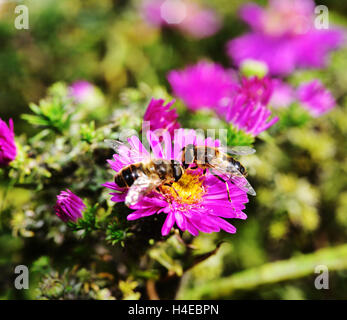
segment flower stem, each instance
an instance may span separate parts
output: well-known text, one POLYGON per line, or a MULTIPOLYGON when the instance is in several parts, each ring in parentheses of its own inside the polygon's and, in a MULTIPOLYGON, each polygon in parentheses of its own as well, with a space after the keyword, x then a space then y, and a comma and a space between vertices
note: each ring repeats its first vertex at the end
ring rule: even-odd
MULTIPOLYGON (((193 288, 181 287, 177 296, 178 299, 216 299, 227 298, 231 296, 235 290, 246 289, 253 289, 261 285, 296 279, 311 275, 319 276, 315 273, 315 268, 319 265, 325 265, 330 271, 347 269, 347 244, 335 247, 322 249, 310 254, 300 255, 287 260, 279 261, 265 264, 259 267, 249 269, 224 278, 216 279, 208 281, 201 285, 193 288)), ((311 286, 314 286, 313 281, 311 286)))
POLYGON ((5 208, 6 203, 8 195, 10 190, 13 186, 15 182, 14 180, 10 180, 10 181, 5 188, 2 199, 0 203, 0 230, 2 230, 2 214, 5 208))

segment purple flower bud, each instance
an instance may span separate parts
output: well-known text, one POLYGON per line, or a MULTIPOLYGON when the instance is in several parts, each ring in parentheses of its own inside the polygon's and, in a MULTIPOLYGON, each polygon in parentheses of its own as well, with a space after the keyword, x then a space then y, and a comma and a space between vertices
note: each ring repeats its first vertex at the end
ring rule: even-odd
POLYGON ((4 167, 9 165, 9 163, 15 159, 17 154, 17 151, 14 138, 14 133, 13 122, 11 118, 9 121, 9 125, 7 125, 0 117, 0 167, 4 167))
POLYGON ((66 191, 62 191, 57 197, 57 201, 55 207, 54 207, 56 215, 63 221, 66 222, 71 221, 76 222, 80 218, 82 218, 82 212, 86 207, 82 200, 68 189, 66 191))

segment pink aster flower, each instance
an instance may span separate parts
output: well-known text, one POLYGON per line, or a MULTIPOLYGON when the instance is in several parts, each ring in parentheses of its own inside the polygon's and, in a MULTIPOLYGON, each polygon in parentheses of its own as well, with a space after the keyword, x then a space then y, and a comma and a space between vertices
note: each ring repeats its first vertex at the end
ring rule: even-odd
POLYGON ((256 136, 270 127, 278 121, 278 117, 271 118, 272 112, 267 106, 273 92, 273 85, 272 80, 266 77, 261 79, 255 78, 243 78, 235 96, 233 98, 232 102, 227 110, 225 118, 227 122, 232 123, 237 129, 242 130, 251 135, 256 136))
POLYGON ((62 191, 57 197, 57 201, 54 207, 56 215, 63 221, 66 222, 71 221, 76 222, 80 218, 82 218, 82 212, 86 207, 82 200, 68 189, 66 191, 62 191))
POLYGON ((216 12, 211 9, 203 7, 199 4, 191 1, 179 0, 145 0, 143 2, 141 11, 146 21, 155 26, 164 26, 178 29, 189 36, 199 39, 211 36, 219 30, 221 25, 220 19, 216 12))
MULTIPOLYGON (((200 170, 188 170, 183 173, 181 178, 170 186, 163 186, 153 191, 131 207, 134 211, 126 219, 134 220, 157 214, 165 214, 166 218, 161 231, 163 236, 167 236, 175 224, 182 231, 187 231, 196 236, 201 232, 209 233, 223 230, 230 233, 236 233, 236 228, 224 219, 229 218, 247 219, 243 211, 248 200, 247 194, 233 184, 228 182, 230 193, 231 202, 229 202, 225 184, 208 172, 205 176, 200 170)), ((187 132, 182 128, 176 131, 173 143, 168 132, 165 133, 163 147, 159 142, 158 137, 152 132, 147 132, 147 140, 155 159, 180 160, 183 148, 189 144, 212 146, 219 146, 219 142, 210 138, 204 139, 198 137, 193 129, 187 132)), ((133 136, 128 141, 130 146, 125 146, 120 154, 114 154, 114 160, 109 160, 110 167, 117 172, 127 165, 148 159, 149 153, 137 137, 133 136)), ((127 192, 127 188, 121 188, 114 182, 104 183, 104 186, 114 190, 111 200, 115 202, 124 202, 127 192)))
POLYGON ((254 136, 258 135, 276 123, 279 119, 278 117, 274 117, 271 119, 272 112, 265 106, 260 103, 257 104, 253 102, 251 102, 244 104, 237 100, 235 100, 229 110, 226 116, 226 121, 233 124, 236 128, 254 136))
POLYGON ((69 88, 70 94, 75 100, 75 101, 79 103, 83 103, 85 102, 94 95, 94 87, 91 83, 81 80, 83 81, 77 81, 72 84, 69 88))
POLYGON ((255 77, 243 77, 237 91, 238 96, 243 98, 246 102, 251 101, 255 102, 259 102, 265 105, 268 104, 273 92, 273 85, 272 80, 268 77, 261 78, 255 77))
POLYGON ((324 114, 329 111, 337 105, 335 99, 329 90, 326 89, 322 83, 318 80, 313 80, 313 81, 300 85, 297 91, 298 98, 301 103, 314 117, 318 117, 324 114))
POLYGON ((9 121, 9 125, 7 125, 0 117, 0 167, 4 167, 9 165, 9 163, 13 161, 16 157, 17 153, 17 149, 15 143, 14 136, 15 138, 14 131, 13 122, 11 118, 9 121))
POLYGON ((154 131, 158 129, 164 129, 168 131, 173 138, 174 132, 176 129, 180 128, 180 124, 177 121, 178 115, 175 109, 170 109, 173 104, 174 104, 175 100, 170 102, 165 105, 163 99, 156 99, 152 98, 150 102, 144 115, 144 121, 148 121, 150 126, 149 130, 154 131))
POLYGON ((228 53, 237 65, 241 64, 244 59, 255 59, 265 62, 268 66, 271 73, 274 74, 286 75, 298 68, 319 68, 324 66, 329 52, 337 48, 343 44, 344 40, 344 32, 337 29, 316 29, 314 26, 314 2, 311 0, 271 0, 268 8, 265 9, 255 4, 247 4, 241 8, 240 15, 243 20, 250 25, 252 31, 244 35, 230 41, 227 46, 228 53))
POLYGON ((270 119, 272 113, 267 107, 273 93, 273 80, 268 77, 260 78, 256 77, 244 78, 238 83, 233 79, 233 75, 225 70, 220 65, 203 61, 180 71, 171 71, 168 76, 169 83, 170 83, 176 96, 182 99, 190 110, 197 110, 203 108, 208 108, 212 109, 229 122, 233 123, 236 127, 254 136, 267 129, 279 120, 277 117, 270 119))
POLYGON ((199 63, 187 67, 183 70, 179 71, 171 71, 168 75, 168 80, 172 88, 175 95, 184 101, 188 108, 195 111, 199 109, 208 108, 216 109, 220 110, 226 107, 230 103, 236 84, 232 77, 232 75, 224 69, 221 65, 205 61, 200 61, 199 63))

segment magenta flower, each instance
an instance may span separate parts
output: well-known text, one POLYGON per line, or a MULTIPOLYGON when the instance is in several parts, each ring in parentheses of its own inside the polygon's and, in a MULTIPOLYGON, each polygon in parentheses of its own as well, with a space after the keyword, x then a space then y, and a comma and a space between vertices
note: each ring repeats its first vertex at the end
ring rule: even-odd
POLYGON ((209 108, 215 111, 228 122, 232 123, 235 127, 255 136, 268 128, 278 121, 277 117, 270 119, 272 113, 267 107, 273 93, 273 80, 268 77, 260 78, 254 77, 241 79, 239 84, 233 78, 232 74, 223 69, 223 67, 217 64, 202 61, 181 71, 171 71, 168 76, 168 80, 172 87, 175 95, 182 99, 190 110, 197 110, 203 108, 209 108))
POLYGON ((230 102, 235 90, 236 84, 232 77, 221 65, 204 61, 200 61, 199 63, 187 67, 183 70, 179 71, 171 71, 168 75, 168 80, 176 96, 183 100, 187 107, 194 111, 203 108, 211 108, 215 110, 222 110, 226 108, 230 102))
POLYGON ((76 102, 81 103, 88 101, 88 99, 92 97, 94 93, 94 87, 91 83, 81 80, 83 81, 77 81, 72 84, 69 88, 70 94, 75 100, 76 102))
POLYGON ((221 25, 220 19, 216 12, 211 9, 203 7, 200 4, 189 1, 181 0, 147 0, 143 2, 142 9, 142 14, 147 22, 155 26, 164 26, 178 29, 185 34, 191 37, 199 39, 211 36, 219 30, 221 25))
POLYGON ((163 99, 157 99, 152 98, 150 102, 144 115, 144 121, 148 121, 150 126, 149 130, 154 131, 158 129, 164 129, 168 131, 173 138, 175 129, 180 128, 180 124, 177 121, 178 115, 175 109, 169 109, 174 104, 175 100, 172 101, 165 105, 163 99))
POLYGON ((237 100, 235 100, 229 110, 226 116, 226 121, 233 124, 236 128, 245 132, 253 136, 257 136, 262 132, 266 130, 278 121, 279 119, 278 117, 274 117, 270 120, 272 112, 265 106, 260 103, 257 104, 252 102, 244 104, 237 100))
POLYGON ((237 65, 241 64, 244 59, 255 59, 265 62, 268 66, 271 73, 274 74, 284 75, 289 74, 298 68, 319 68, 324 66, 329 52, 337 48, 343 44, 344 40, 344 34, 341 30, 335 29, 316 29, 314 26, 314 2, 311 0, 272 0, 269 7, 265 9, 255 4, 250 4, 243 6, 240 12, 241 18, 250 25, 252 31, 244 35, 230 41, 227 46, 228 53, 237 65))
POLYGON ((57 197, 57 201, 54 207, 56 215, 63 221, 66 222, 71 221, 76 222, 80 218, 82 218, 82 213, 86 206, 80 198, 73 193, 68 189, 66 191, 62 191, 57 197))
POLYGON ((16 157, 17 153, 17 149, 15 143, 14 136, 15 138, 14 132, 14 128, 12 119, 9 120, 9 125, 7 125, 0 117, 0 167, 4 167, 9 165, 9 163, 13 161, 16 157))
POLYGON ((318 117, 324 114, 329 111, 337 105, 335 99, 329 90, 327 90, 319 80, 313 80, 313 81, 300 85, 297 91, 298 99, 301 103, 314 117, 318 117))
POLYGON ((271 118, 272 111, 267 106, 273 92, 273 87, 272 80, 266 77, 261 79, 255 78, 243 78, 235 96, 226 112, 225 118, 227 122, 232 123, 236 128, 254 136, 256 136, 270 127, 278 121, 278 117, 271 118))
MULTIPOLYGON (((228 195, 225 184, 209 173, 205 175, 199 170, 191 170, 187 169, 178 182, 174 182, 171 186, 162 186, 157 190, 151 192, 131 208, 136 211, 127 216, 127 220, 134 220, 157 214, 166 214, 166 219, 161 231, 162 235, 166 237, 175 224, 182 231, 187 231, 196 237, 201 232, 209 233, 223 230, 230 233, 236 233, 236 228, 222 218, 230 218, 247 219, 246 215, 241 211, 245 209, 245 204, 249 201, 246 193, 233 184, 228 182, 230 193, 231 203, 228 199, 228 195)), ((173 143, 167 131, 165 135, 163 148, 158 142, 158 137, 152 132, 147 133, 148 142, 156 159, 171 159, 180 160, 183 147, 189 144, 212 146, 219 146, 218 142, 209 138, 205 139, 198 138, 194 130, 187 132, 182 128, 176 131, 173 143)), ((148 159, 149 153, 137 137, 133 136, 129 140, 129 147, 125 147, 121 155, 114 155, 114 160, 109 160, 110 167, 117 172, 126 166, 139 161, 148 159)), ((115 191, 110 199, 115 202, 124 202, 127 192, 127 188, 121 188, 112 181, 103 185, 115 191)))
POLYGON ((267 105, 273 93, 273 85, 272 80, 268 77, 260 78, 256 77, 252 77, 248 78, 244 76, 241 80, 241 83, 237 90, 238 96, 243 98, 246 102, 251 101, 255 102, 259 102, 265 105, 267 105))

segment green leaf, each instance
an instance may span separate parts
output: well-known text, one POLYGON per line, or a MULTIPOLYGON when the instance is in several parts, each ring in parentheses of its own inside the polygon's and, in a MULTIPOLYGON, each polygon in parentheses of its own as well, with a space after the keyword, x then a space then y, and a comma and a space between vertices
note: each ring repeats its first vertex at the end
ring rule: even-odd
POLYGON ((132 233, 128 232, 128 228, 124 227, 123 224, 116 222, 112 222, 107 226, 106 235, 106 240, 112 244, 113 245, 114 245, 120 242, 124 245, 123 241, 124 241, 131 236, 132 236, 132 233))
POLYGON ((248 134, 241 130, 239 130, 230 125, 230 127, 228 129, 228 146, 252 146, 254 142, 254 137, 249 134, 248 134))
POLYGON ((69 128, 70 124, 71 116, 71 109, 70 105, 72 100, 68 96, 67 91, 64 84, 59 83, 54 85, 49 89, 49 93, 48 97, 39 101, 39 105, 32 103, 29 104, 29 107, 35 115, 26 114, 21 117, 26 120, 31 124, 38 126, 43 126, 55 131, 62 133, 69 128))

